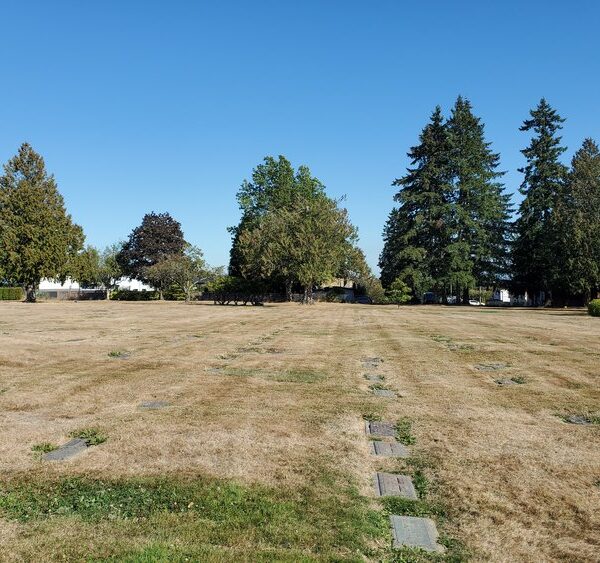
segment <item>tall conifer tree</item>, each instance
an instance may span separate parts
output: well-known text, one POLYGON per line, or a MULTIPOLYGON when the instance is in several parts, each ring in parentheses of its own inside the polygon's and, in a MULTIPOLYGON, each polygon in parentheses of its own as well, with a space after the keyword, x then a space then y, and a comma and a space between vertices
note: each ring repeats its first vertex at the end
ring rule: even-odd
POLYGON ((66 211, 63 198, 59 192, 54 177, 47 174, 43 158, 27 143, 23 143, 15 156, 4 167, 4 175, 0 177, 0 272, 6 281, 24 286, 27 301, 32 302, 36 300, 36 290, 42 278, 65 279, 70 273, 69 268, 74 258, 83 245, 84 237, 81 227, 73 223, 71 216, 66 211))
POLYGON ((459 96, 447 124, 451 147, 450 158, 454 189, 454 225, 453 242, 449 248, 448 278, 463 289, 463 301, 468 303, 468 288, 474 283, 486 286, 494 285, 507 275, 508 235, 508 221, 510 213, 509 196, 504 193, 504 186, 498 181, 504 173, 497 171, 500 155, 491 151, 491 144, 485 140, 484 127, 480 119, 474 115, 469 101, 459 96))
POLYGON ((516 223, 516 239, 514 244, 513 261, 516 285, 529 293, 535 304, 542 304, 539 298, 540 292, 544 292, 546 301, 551 297, 553 280, 556 276, 556 268, 560 267, 556 260, 556 256, 560 243, 553 219, 553 214, 557 203, 564 195, 567 168, 558 160, 566 148, 561 146, 561 138, 558 134, 564 121, 543 97, 537 107, 530 112, 531 119, 525 120, 520 130, 526 132, 533 131, 533 136, 529 146, 521 151, 527 160, 526 166, 518 170, 525 175, 519 191, 525 196, 520 206, 520 215, 516 223))
POLYGON ((555 261, 561 266, 554 271, 553 286, 563 300, 572 297, 581 297, 586 304, 600 289, 600 151, 597 144, 591 139, 586 139, 573 158, 566 189, 557 203, 553 222, 558 235, 559 244, 556 249, 555 261))
POLYGON ((389 286, 398 276, 409 285, 416 297, 420 298, 424 290, 437 289, 442 292, 446 291, 444 274, 447 261, 448 247, 452 242, 452 195, 451 172, 449 160, 450 146, 448 133, 439 105, 419 137, 420 144, 412 148, 408 154, 412 167, 407 170, 407 174, 392 184, 401 188, 393 198, 400 204, 391 213, 384 229, 384 248, 380 257, 383 284, 389 286))

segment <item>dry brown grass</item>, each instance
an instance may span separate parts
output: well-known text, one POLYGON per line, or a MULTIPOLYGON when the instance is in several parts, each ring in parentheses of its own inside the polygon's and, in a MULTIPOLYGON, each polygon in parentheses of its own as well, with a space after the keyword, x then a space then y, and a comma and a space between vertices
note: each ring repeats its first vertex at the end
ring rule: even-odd
MULTIPOLYGON (((565 424, 557 414, 588 412, 600 414, 600 322, 577 311, 489 310, 427 307, 402 308, 323 304, 307 307, 291 304, 260 307, 218 307, 206 303, 80 303, 0 304, 0 472, 4 479, 31 477, 53 479, 66 475, 113 477, 164 475, 205 475, 288 488, 310 484, 317 471, 341 471, 359 486, 360 493, 372 496, 371 474, 384 465, 369 456, 360 415, 376 411, 389 419, 412 418, 416 453, 431 464, 437 493, 450 510, 443 532, 466 543, 476 560, 511 561, 596 561, 600 552, 600 427, 565 424), (65 463, 42 463, 31 452, 32 444, 65 442, 73 429, 100 427, 110 440, 65 463), (385 361, 378 370, 402 397, 392 400, 372 398, 360 359, 364 356, 381 356, 385 361), (157 412, 139 410, 139 402, 164 399, 173 405, 157 412), (504 361, 509 367, 501 372, 476 371, 475 364, 504 361), (524 376, 524 385, 497 386, 494 378, 524 376), (111 350, 131 353, 127 359, 109 357, 111 350)), ((33 551, 28 525, 0 519, 0 541, 15 558, 33 551)), ((76 525, 63 530, 58 520, 43 525, 46 543, 79 533, 76 525)))

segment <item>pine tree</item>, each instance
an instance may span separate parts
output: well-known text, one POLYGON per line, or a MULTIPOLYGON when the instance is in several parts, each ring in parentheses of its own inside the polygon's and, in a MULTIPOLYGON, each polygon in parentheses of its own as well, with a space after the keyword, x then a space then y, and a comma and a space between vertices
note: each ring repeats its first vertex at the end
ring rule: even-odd
POLYGON ((566 188, 563 192, 563 196, 557 203, 553 222, 560 242, 555 260, 561 267, 555 271, 553 285, 565 300, 571 297, 582 297, 585 304, 600 290, 600 151, 596 143, 591 139, 586 139, 573 158, 566 188))
POLYGON ((66 212, 63 198, 59 193, 53 176, 47 174, 43 158, 33 150, 29 144, 25 143, 20 147, 18 154, 5 165, 4 174, 0 179, 0 270, 7 281, 24 286, 27 301, 32 302, 36 300, 36 290, 42 278, 64 279, 69 273, 69 268, 74 258, 83 245, 84 237, 81 227, 73 223, 70 215, 66 212))
POLYGON ((450 158, 454 190, 454 216, 453 241, 450 245, 448 275, 453 284, 463 288, 463 302, 468 303, 468 289, 475 283, 486 286, 494 285, 507 275, 508 240, 510 207, 509 196, 504 193, 504 187, 498 180, 505 173, 497 171, 500 156, 491 150, 491 144, 485 140, 484 127, 480 119, 474 115, 469 101, 459 96, 447 124, 451 148, 450 158))
POLYGON ((568 169, 558 160, 566 148, 561 146, 561 137, 557 135, 564 121, 543 97, 537 107, 530 112, 531 119, 525 120, 520 130, 526 132, 533 131, 534 135, 529 146, 521 151, 527 161, 526 166, 518 170, 525 175, 519 191, 525 197, 520 206, 520 215, 516 223, 516 238, 513 251, 513 263, 516 286, 528 292, 536 304, 541 304, 538 295, 542 292, 551 299, 552 289, 552 282, 556 277, 556 269, 561 267, 555 259, 561 244, 552 218, 557 203, 563 195, 568 169))
POLYGON ((398 278, 407 283, 416 297, 420 297, 426 289, 436 289, 446 294, 448 280, 447 271, 449 247, 452 243, 452 190, 450 160, 450 141, 440 107, 437 107, 419 137, 420 144, 412 148, 408 154, 412 167, 407 170, 407 174, 392 184, 401 188, 394 197, 399 206, 392 211, 384 229, 384 246, 379 263, 382 273, 382 281, 386 287, 398 278))

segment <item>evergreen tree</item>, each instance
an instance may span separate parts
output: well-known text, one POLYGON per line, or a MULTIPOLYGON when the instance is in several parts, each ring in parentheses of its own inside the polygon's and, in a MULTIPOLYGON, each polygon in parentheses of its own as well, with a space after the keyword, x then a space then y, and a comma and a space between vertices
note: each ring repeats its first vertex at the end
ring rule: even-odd
POLYGON ((468 100, 458 97, 447 124, 451 147, 450 158, 453 180, 454 221, 452 242, 449 246, 447 276, 454 287, 461 287, 463 291, 463 302, 468 303, 469 294, 468 289, 475 283, 486 286, 494 285, 507 276, 508 242, 508 223, 510 212, 509 196, 505 194, 503 186, 498 180, 505 173, 497 171, 500 155, 491 151, 491 144, 485 140, 483 123, 472 112, 472 106, 468 100))
POLYGON ((559 243, 555 260, 561 266, 554 273, 553 285, 565 300, 573 296, 582 297, 585 304, 600 290, 600 152, 596 143, 591 139, 586 139, 573 158, 566 189, 556 205, 553 223, 558 235, 559 243))
POLYGON ((392 211, 384 229, 384 246, 379 263, 382 273, 382 281, 386 287, 398 278, 407 283, 415 295, 420 298, 424 290, 433 289, 446 293, 448 254, 449 247, 452 243, 453 209, 450 158, 450 139, 440 108, 437 107, 419 138, 420 144, 412 148, 408 154, 412 167, 407 170, 407 174, 392 184, 401 188, 393 198, 400 206, 392 211))
POLYGON ((29 144, 25 143, 20 148, 17 155, 4 166, 4 174, 0 179, 0 270, 7 281, 24 286, 27 301, 32 302, 36 300, 36 290, 42 278, 64 279, 68 274, 74 258, 83 245, 84 237, 81 227, 73 223, 71 216, 66 213, 63 197, 59 193, 53 176, 47 174, 43 158, 33 150, 29 144))
POLYGON ((516 238, 513 251, 513 262, 515 283, 520 289, 528 292, 534 303, 541 304, 538 295, 542 292, 551 298, 552 282, 557 276, 556 269, 561 267, 556 258, 561 243, 553 219, 553 214, 558 201, 564 196, 567 168, 558 160, 566 148, 561 146, 561 138, 558 134, 564 121, 543 97, 537 107, 530 112, 531 119, 525 120, 520 130, 526 132, 533 131, 533 136, 529 146, 521 151, 527 160, 526 166, 518 170, 525 175, 519 191, 525 196, 520 206, 520 215, 516 223, 516 238))

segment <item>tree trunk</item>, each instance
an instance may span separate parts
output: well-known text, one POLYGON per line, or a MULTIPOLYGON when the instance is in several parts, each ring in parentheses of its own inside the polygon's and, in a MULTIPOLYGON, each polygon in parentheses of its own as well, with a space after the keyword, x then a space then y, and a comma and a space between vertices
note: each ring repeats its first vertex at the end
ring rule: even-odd
POLYGON ((304 294, 303 303, 306 304, 313 304, 313 297, 312 286, 306 286, 304 290, 304 294))
POLYGON ((465 287, 463 291, 463 305, 469 305, 470 303, 469 287, 465 287))
POLYGON ((24 288, 25 293, 26 297, 25 301, 29 303, 35 303, 36 301, 36 284, 27 284, 24 288))
POLYGON ((292 300, 292 281, 287 279, 285 283, 286 301, 291 302, 292 300))

